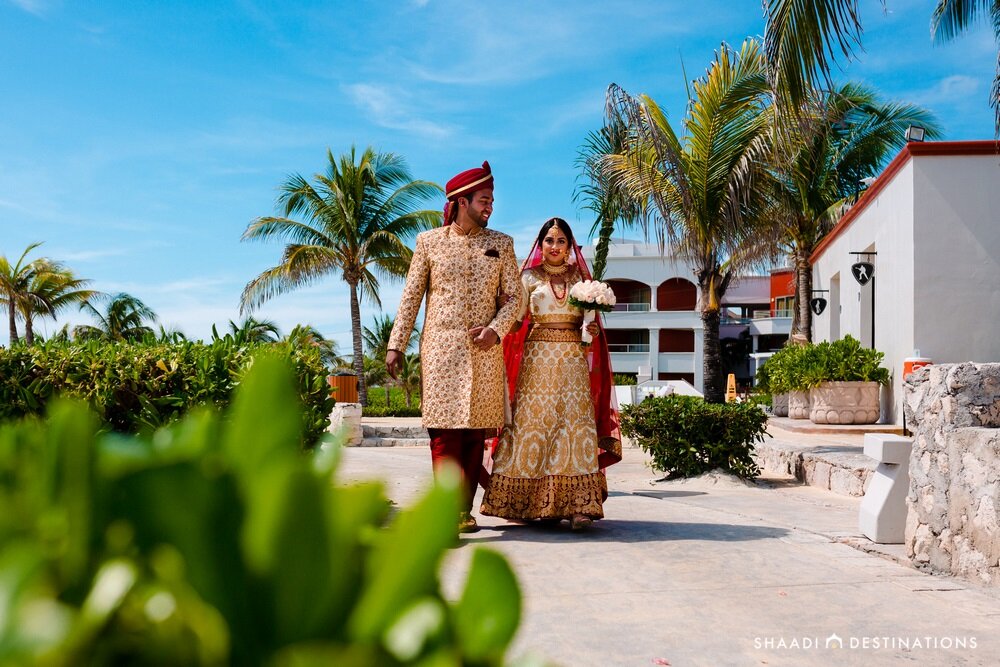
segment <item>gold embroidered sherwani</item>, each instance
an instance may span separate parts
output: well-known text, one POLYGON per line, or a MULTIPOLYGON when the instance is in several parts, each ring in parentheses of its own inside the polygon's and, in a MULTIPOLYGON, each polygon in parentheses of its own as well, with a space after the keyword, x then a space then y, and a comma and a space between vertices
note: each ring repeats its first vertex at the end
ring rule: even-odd
POLYGON ((401 351, 405 349, 422 301, 426 293, 426 309, 420 344, 422 383, 421 400, 422 422, 425 428, 458 429, 499 428, 503 426, 506 383, 502 346, 498 344, 487 351, 481 351, 473 343, 468 330, 477 326, 489 327, 502 339, 510 329, 520 309, 521 285, 512 239, 506 234, 476 227, 467 236, 454 224, 419 233, 388 348, 401 351), (515 296, 497 310, 497 292, 515 296))

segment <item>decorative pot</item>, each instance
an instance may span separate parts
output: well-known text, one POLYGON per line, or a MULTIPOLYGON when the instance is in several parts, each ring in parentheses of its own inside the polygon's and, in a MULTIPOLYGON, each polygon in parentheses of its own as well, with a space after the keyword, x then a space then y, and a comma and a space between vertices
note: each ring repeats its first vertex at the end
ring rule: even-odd
POLYGON ((872 424, 878 422, 880 415, 880 406, 879 402, 880 386, 877 382, 825 382, 810 390, 811 406, 809 417, 812 422, 818 424, 872 424))
POLYGON ((808 419, 810 416, 810 395, 808 391, 792 391, 788 393, 788 417, 792 419, 808 419))
POLYGON ((781 394, 776 394, 772 395, 772 415, 779 417, 787 417, 789 409, 788 406, 788 393, 783 393, 781 394))

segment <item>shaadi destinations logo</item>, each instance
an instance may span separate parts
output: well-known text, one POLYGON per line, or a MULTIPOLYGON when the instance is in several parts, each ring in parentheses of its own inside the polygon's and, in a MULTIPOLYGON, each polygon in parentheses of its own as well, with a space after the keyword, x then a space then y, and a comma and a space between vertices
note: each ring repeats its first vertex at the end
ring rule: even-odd
POLYGON ((818 636, 760 636, 753 638, 754 649, 775 650, 934 650, 977 649, 977 637, 971 636, 853 636, 842 637, 835 632, 823 639, 818 636))

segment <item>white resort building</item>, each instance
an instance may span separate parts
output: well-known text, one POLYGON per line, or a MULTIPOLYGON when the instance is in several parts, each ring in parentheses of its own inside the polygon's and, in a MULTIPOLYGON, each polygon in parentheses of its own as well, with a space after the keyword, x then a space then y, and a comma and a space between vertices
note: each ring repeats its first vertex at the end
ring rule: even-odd
POLYGON ((997 141, 908 143, 812 254, 814 290, 826 290, 827 308, 813 320, 813 341, 836 340, 848 334, 883 352, 892 383, 882 393, 882 422, 902 424, 901 395, 903 361, 917 352, 935 363, 1000 361, 1000 338, 994 325, 1000 318, 1000 147, 997 141))
MULTIPOLYGON (((603 316, 614 373, 635 375, 640 383, 646 380, 685 380, 703 392, 703 326, 697 306, 699 296, 692 267, 686 262, 662 253, 658 245, 629 240, 616 240, 610 245, 604 279, 614 290, 618 301, 614 311, 603 316)), ((788 338, 791 320, 786 299, 791 293, 789 285, 790 270, 779 270, 774 274, 785 277, 783 281, 772 276, 752 276, 732 282, 723 300, 723 318, 719 339, 745 340, 748 347, 736 356, 744 358, 750 351, 764 353, 779 348, 788 338)), ((739 367, 731 367, 741 385, 748 385, 754 369, 743 362, 739 367)), ((583 248, 588 264, 593 265, 594 245, 583 248)))

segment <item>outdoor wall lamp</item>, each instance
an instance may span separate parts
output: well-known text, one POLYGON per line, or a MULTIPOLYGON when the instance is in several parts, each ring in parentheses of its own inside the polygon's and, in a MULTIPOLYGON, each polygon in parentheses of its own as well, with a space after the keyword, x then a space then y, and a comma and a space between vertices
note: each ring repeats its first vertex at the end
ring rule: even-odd
POLYGON ((905 140, 908 142, 924 142, 925 129, 923 127, 915 125, 910 125, 905 132, 905 140))

